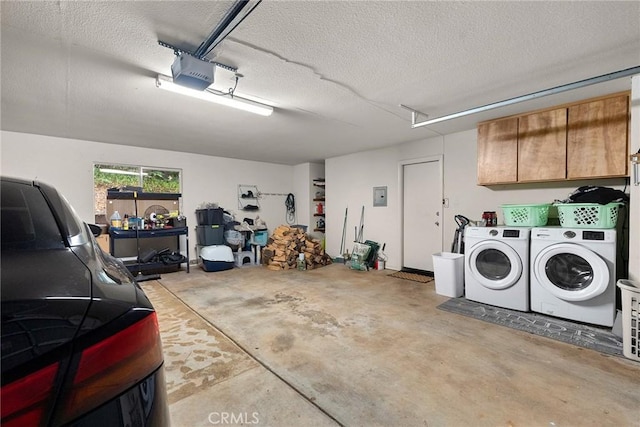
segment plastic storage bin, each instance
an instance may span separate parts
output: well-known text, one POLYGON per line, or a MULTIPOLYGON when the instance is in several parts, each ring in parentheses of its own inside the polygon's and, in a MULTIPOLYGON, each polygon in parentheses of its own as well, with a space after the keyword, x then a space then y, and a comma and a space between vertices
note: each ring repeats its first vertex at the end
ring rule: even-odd
POLYGON ((206 225, 202 226, 197 226, 196 229, 197 244, 204 246, 216 245, 220 245, 224 244, 224 227, 220 225, 206 225))
POLYGON ((602 205, 594 203, 578 203, 556 204, 559 216, 560 224, 562 227, 583 228, 600 228, 602 229, 615 228, 617 222, 618 216, 619 203, 614 202, 606 205, 602 205))
POLYGON ((234 257, 230 247, 223 245, 204 246, 200 251, 200 257, 202 261, 202 267, 205 271, 210 272, 228 270, 234 268, 234 257))
POLYGON ((266 246, 268 238, 268 232, 269 231, 265 230, 254 231, 252 239, 252 243, 262 246, 266 246))
POLYGON ((624 356, 640 362, 640 283, 629 280, 622 279, 617 281, 617 286, 621 289, 622 311, 622 330, 623 352, 624 356))
POLYGON ((533 226, 531 227, 545 226, 548 221, 548 215, 551 204, 526 204, 522 205, 510 204, 501 206, 503 213, 505 225, 510 226, 533 226))
POLYGON ((210 208, 206 209, 196 209, 197 225, 220 225, 224 224, 223 217, 223 208, 210 208))
POLYGON ((461 297, 464 293, 464 255, 450 252, 443 252, 441 253, 433 254, 435 289, 437 294, 450 297, 461 297))

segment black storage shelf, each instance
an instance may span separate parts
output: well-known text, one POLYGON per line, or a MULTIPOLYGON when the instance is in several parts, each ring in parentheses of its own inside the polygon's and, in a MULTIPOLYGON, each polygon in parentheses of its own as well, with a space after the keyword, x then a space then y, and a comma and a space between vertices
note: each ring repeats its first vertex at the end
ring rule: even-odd
MULTIPOLYGON (((187 256, 185 261, 186 265, 187 273, 190 271, 189 260, 188 227, 175 227, 171 228, 144 230, 128 230, 109 228, 109 237, 110 253, 114 255, 114 241, 118 239, 138 239, 164 237, 169 237, 174 236, 179 239, 179 236, 183 235, 187 236, 187 241, 186 248, 187 256)), ((139 263, 140 262, 124 262, 125 266, 134 274, 139 272, 144 274, 148 272, 162 273, 167 272, 173 272, 179 270, 180 264, 165 264, 161 262, 139 263)))
MULTIPOLYGON (((152 238, 176 237, 176 246, 180 251, 180 236, 184 235, 186 238, 186 257, 185 261, 187 274, 190 270, 189 259, 189 248, 188 229, 186 226, 186 220, 178 221, 181 226, 153 229, 131 229, 125 230, 121 228, 109 228, 109 238, 110 254, 115 256, 115 241, 121 239, 136 239, 137 254, 133 261, 124 259, 132 257, 124 257, 120 258, 128 269, 134 274, 151 272, 158 273, 179 271, 181 263, 171 264, 166 264, 162 262, 151 262, 143 263, 139 262, 140 252, 140 240, 152 238)), ((135 215, 138 218, 138 200, 178 200, 182 197, 180 193, 157 193, 133 191, 107 191, 107 200, 133 200, 135 215)))
POLYGON ((134 238, 138 237, 143 238, 159 237, 174 236, 185 235, 189 232, 187 227, 172 227, 174 228, 169 228, 145 230, 128 230, 109 228, 109 234, 111 239, 134 238))
POLYGON ((176 200, 181 197, 181 193, 157 193, 141 192, 119 191, 107 191, 107 199, 121 199, 130 200, 134 199, 143 200, 176 200))

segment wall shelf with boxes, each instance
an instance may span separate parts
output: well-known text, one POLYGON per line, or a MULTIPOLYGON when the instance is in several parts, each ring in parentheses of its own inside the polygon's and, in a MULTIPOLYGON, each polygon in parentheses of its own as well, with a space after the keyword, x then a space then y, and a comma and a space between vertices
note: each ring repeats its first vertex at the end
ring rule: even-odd
POLYGON ((186 269, 189 273, 189 255, 188 230, 185 217, 180 214, 179 205, 181 194, 171 193, 149 193, 134 191, 112 191, 107 191, 107 217, 111 218, 119 215, 121 219, 109 227, 109 251, 111 255, 122 260, 126 267, 134 274, 161 273, 178 271, 182 263, 186 264, 186 269), (181 244, 181 236, 185 236, 186 246, 186 257, 180 256, 181 244))
POLYGON ((313 203, 312 210, 315 221, 315 226, 313 229, 314 232, 325 233, 325 202, 326 198, 325 189, 325 178, 318 178, 313 180, 313 185, 316 189, 313 199, 312 198, 313 203))

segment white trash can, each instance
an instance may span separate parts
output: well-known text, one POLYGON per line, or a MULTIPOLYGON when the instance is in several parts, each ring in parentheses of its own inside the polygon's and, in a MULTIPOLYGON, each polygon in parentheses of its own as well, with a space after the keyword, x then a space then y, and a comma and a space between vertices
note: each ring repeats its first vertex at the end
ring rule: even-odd
POLYGON ((433 253, 435 288, 437 294, 450 297, 461 297, 464 293, 464 255, 450 252, 433 253))
POLYGON ((621 279, 617 281, 617 286, 621 289, 622 311, 622 327, 623 355, 626 357, 636 361, 640 361, 640 330, 639 326, 640 320, 640 282, 636 282, 631 280, 621 279))

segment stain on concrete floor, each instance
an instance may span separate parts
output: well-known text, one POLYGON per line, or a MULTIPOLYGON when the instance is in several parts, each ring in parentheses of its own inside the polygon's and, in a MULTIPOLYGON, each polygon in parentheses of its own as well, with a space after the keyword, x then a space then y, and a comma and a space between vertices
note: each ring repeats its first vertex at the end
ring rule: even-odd
POLYGON ((156 281, 140 283, 143 289, 156 308, 165 358, 165 373, 169 404, 173 403, 259 365, 244 352, 216 330, 164 288, 156 281))

